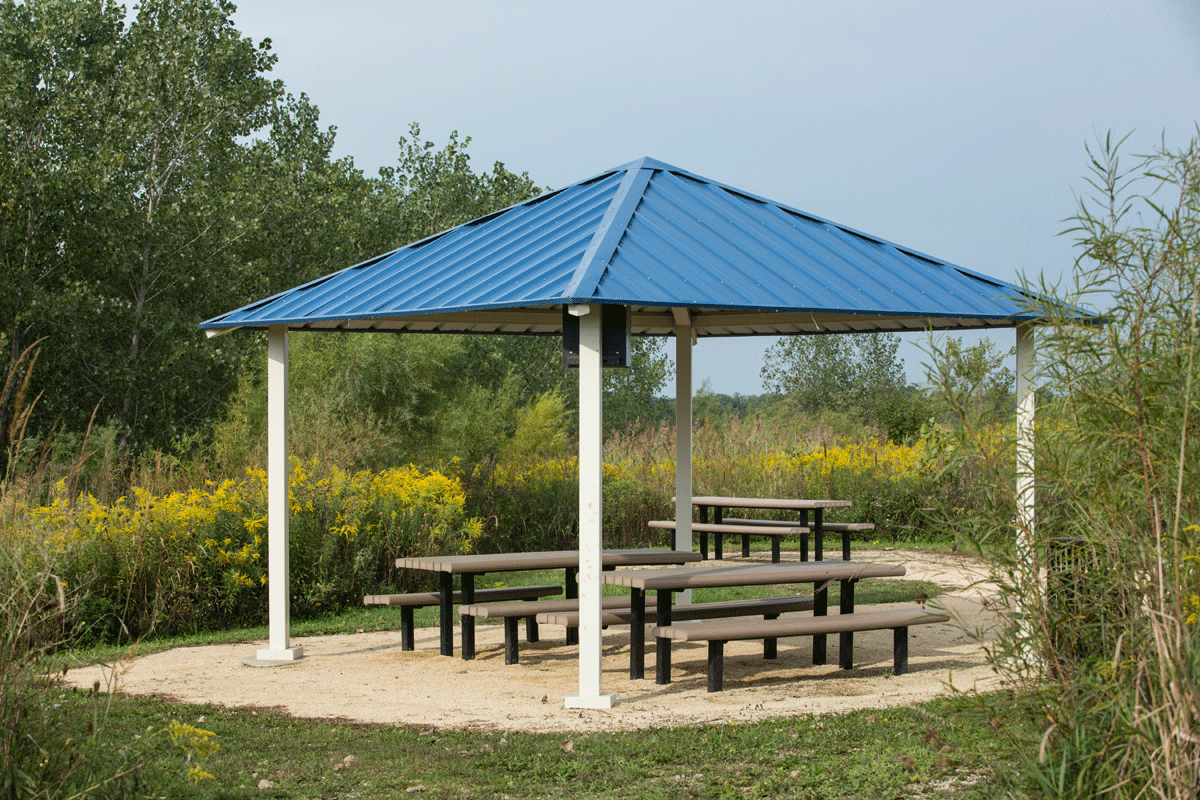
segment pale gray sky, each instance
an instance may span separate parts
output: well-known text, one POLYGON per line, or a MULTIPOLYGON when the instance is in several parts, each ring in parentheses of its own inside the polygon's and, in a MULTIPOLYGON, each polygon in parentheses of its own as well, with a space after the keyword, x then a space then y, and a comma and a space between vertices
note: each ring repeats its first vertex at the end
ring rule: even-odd
MULTIPOLYGON (((368 175, 397 158, 397 141, 416 120, 424 137, 442 145, 453 130, 473 138, 469 151, 477 171, 498 160, 544 187, 556 188, 646 155, 1005 280, 1069 272, 1074 256, 1069 237, 1057 237, 1084 187, 1085 146, 1107 131, 1133 134, 1130 152, 1146 152, 1163 138, 1177 148, 1193 135, 1200 105, 1200 5, 1196 1, 985 3, 941 2, 515 2, 243 0, 233 20, 254 40, 270 37, 279 60, 274 72, 293 94, 306 93, 320 109, 323 126, 337 126, 336 156, 350 155, 368 175)), ((695 385, 708 378, 714 392, 758 394, 762 353, 772 338, 701 340, 695 351, 695 385)), ((920 381, 921 350, 907 342, 902 349, 911 381, 920 381)), ((1005 350, 1013 343, 1008 332, 992 335, 1005 350)))

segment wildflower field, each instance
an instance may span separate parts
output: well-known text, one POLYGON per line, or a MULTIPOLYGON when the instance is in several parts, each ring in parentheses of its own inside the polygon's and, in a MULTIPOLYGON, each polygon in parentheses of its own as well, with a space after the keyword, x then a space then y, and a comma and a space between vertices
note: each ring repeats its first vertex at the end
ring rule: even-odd
MULTIPOLYGON (((85 640, 123 640, 262 622, 267 612, 267 503, 265 471, 253 469, 240 479, 228 479, 191 489, 160 494, 140 487, 106 505, 87 493, 68 497, 63 480, 55 485, 52 502, 35 507, 16 503, 6 509, 5 537, 24 539, 22 552, 34 554, 79 598, 73 622, 85 640)), ((391 586, 410 590, 421 577, 396 572, 395 557, 470 550, 482 534, 481 522, 465 514, 466 497, 457 479, 411 466, 380 471, 348 471, 334 465, 295 462, 291 471, 290 526, 292 613, 300 619, 360 602, 362 596, 391 586)))
MULTIPOLYGON (((267 507, 265 471, 251 467, 241 477, 202 481, 202 486, 169 490, 142 485, 106 503, 86 492, 69 493, 65 478, 53 485, 45 503, 7 502, 3 537, 22 540, 78 600, 68 624, 89 641, 126 640, 259 623, 267 614, 267 507)), ((427 575, 397 572, 396 557, 455 552, 561 549, 577 545, 578 464, 573 456, 505 464, 451 465, 443 472, 410 466, 379 470, 354 470, 335 464, 293 461, 290 479, 292 613, 299 619, 357 605, 364 594, 429 588, 427 575)), ((847 499, 855 504, 842 518, 877 524, 872 538, 893 542, 931 536, 932 510, 965 501, 959 473, 948 471, 936 431, 907 445, 869 434, 805 440, 772 427, 772 422, 734 422, 721 427, 701 426, 696 435, 694 482, 697 493, 847 499), (771 442, 792 441, 790 446, 767 446, 771 442)), ((664 534, 645 523, 673 515, 674 434, 663 426, 612 439, 605 450, 605 544, 610 547, 670 546, 664 534)))
MULTIPOLYGON (((930 427, 913 443, 895 443, 866 429, 855 435, 826 435, 820 430, 803 434, 775 421, 732 419, 721 424, 702 426, 695 432, 693 454, 693 488, 696 495, 828 498, 852 501, 852 508, 831 513, 830 521, 870 522, 877 526, 871 538, 893 543, 946 536, 944 519, 981 502, 973 482, 978 473, 978 458, 957 453, 938 427, 930 427)), ((573 546, 576 540, 577 462, 573 457, 530 462, 519 466, 478 469, 463 477, 472 513, 488 521, 483 538, 486 547, 497 550, 553 549, 573 546)), ((674 430, 666 425, 612 438, 606 445, 604 471, 604 534, 606 547, 669 546, 668 532, 647 527, 648 520, 674 517, 674 430)), ((988 459, 1011 459, 1011 443, 1008 429, 998 428, 990 441, 988 459)))

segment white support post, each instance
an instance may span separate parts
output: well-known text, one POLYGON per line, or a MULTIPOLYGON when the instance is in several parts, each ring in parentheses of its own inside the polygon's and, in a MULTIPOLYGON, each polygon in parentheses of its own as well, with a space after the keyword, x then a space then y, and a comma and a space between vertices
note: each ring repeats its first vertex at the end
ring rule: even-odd
POLYGON ((568 312, 579 317, 579 569, 578 576, 579 598, 579 693, 565 698, 566 708, 611 708, 615 703, 615 694, 601 694, 602 658, 602 502, 602 364, 601 316, 595 307, 571 306, 568 312))
POLYGON ((1034 632, 1031 621, 1033 610, 1027 606, 1043 595, 1037 586, 1042 579, 1033 544, 1036 521, 1035 502, 1035 385, 1036 369, 1034 326, 1027 324, 1016 327, 1016 397, 1017 401, 1016 428, 1016 531, 1017 577, 1022 594, 1016 599, 1020 610, 1020 631, 1027 645, 1019 656, 1014 656, 1025 670, 1037 672, 1039 657, 1034 644, 1034 632))
POLYGON ((288 339, 286 325, 272 325, 268 333, 268 547, 269 647, 257 650, 257 662, 293 662, 303 657, 303 647, 290 645, 289 568, 289 487, 287 425, 288 413, 288 339))
MULTIPOLYGON (((694 329, 686 309, 678 309, 676 315, 676 397, 675 401, 676 423, 676 468, 675 549, 685 552, 692 552, 692 498, 693 494, 692 477, 692 350, 694 329)), ((691 604, 691 589, 679 594, 678 603, 691 604)))
POLYGON ((1023 325, 1016 327, 1017 458, 1017 472, 1016 481, 1017 495, 1018 533, 1023 547, 1031 556, 1034 529, 1036 520, 1035 505, 1034 449, 1035 445, 1035 378, 1036 368, 1035 339, 1032 325, 1023 325))

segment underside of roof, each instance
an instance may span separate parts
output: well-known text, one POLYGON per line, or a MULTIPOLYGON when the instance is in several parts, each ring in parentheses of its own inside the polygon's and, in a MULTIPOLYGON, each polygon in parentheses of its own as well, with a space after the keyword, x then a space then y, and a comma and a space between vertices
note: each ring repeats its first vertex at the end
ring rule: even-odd
POLYGON ((285 325, 294 330, 398 331, 552 334, 561 332, 563 305, 600 303, 631 306, 634 335, 671 335, 685 314, 697 336, 715 336, 1008 327, 1033 318, 1018 287, 646 158, 481 218, 201 323, 211 335, 233 329, 285 325))

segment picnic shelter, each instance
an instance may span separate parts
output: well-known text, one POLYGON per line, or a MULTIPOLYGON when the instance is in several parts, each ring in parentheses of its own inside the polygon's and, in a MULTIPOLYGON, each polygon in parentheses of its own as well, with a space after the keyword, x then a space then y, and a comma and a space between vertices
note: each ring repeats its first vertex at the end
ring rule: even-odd
POLYGON ((203 322, 199 327, 212 337, 242 328, 265 330, 268 336, 269 643, 256 654, 261 662, 301 659, 304 649, 291 643, 289 630, 287 416, 288 334, 292 331, 501 334, 562 336, 579 366, 579 692, 565 699, 569 707, 605 708, 616 700, 601 687, 602 373, 605 364, 621 364, 628 336, 674 336, 676 373, 676 540, 679 550, 691 550, 691 452, 692 348, 701 338, 1010 328, 1015 330, 1017 387, 1019 528, 1028 536, 1033 524, 1034 303, 1023 288, 650 158, 642 158, 399 248, 203 322))

